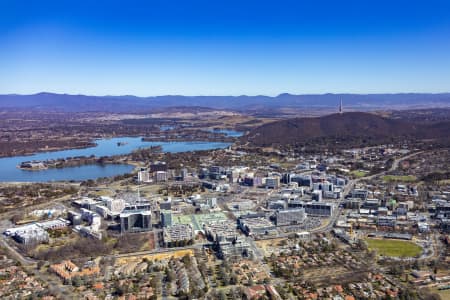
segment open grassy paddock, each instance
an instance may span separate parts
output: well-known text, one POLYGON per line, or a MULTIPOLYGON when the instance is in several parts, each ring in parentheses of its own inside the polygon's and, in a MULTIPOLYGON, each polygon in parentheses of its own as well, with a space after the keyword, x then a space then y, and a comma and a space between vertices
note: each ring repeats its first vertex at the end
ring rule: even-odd
POLYGON ((438 290, 437 288, 433 288, 435 289, 432 289, 432 291, 438 294, 441 298, 442 299, 450 299, 450 289, 442 290, 438 290))
POLYGON ((350 174, 357 178, 360 178, 365 176, 368 172, 360 170, 353 170, 355 171, 351 171, 350 174))
POLYGON ((375 250, 379 255, 395 257, 413 257, 417 256, 421 254, 422 248, 416 244, 412 242, 399 240, 367 238, 366 241, 370 250, 375 250))
POLYGON ((392 175, 387 175, 383 176, 383 181, 388 182, 414 182, 418 179, 415 176, 411 175, 400 176, 392 175))

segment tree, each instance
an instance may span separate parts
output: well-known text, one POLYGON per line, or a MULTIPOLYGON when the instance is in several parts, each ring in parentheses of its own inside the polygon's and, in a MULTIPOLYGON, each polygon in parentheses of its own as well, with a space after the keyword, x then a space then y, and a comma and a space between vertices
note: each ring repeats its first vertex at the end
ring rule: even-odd
POLYGON ((45 266, 46 262, 44 261, 39 261, 37 264, 37 269, 39 270, 43 267, 45 266))
POLYGON ((80 287, 82 284, 83 286, 83 282, 81 278, 82 277, 77 276, 73 278, 72 281, 72 285, 76 287, 80 287))
POLYGON ((187 255, 183 256, 182 261, 184 265, 188 268, 192 265, 192 261, 191 258, 189 254, 185 254, 187 255))
POLYGON ((390 273, 394 275, 399 275, 403 273, 404 271, 404 267, 400 265, 396 264, 395 264, 390 267, 390 273))
POLYGON ((367 251, 368 249, 367 245, 365 241, 361 239, 358 239, 357 244, 357 246, 360 250, 367 251))
POLYGON ((114 294, 116 294, 118 296, 123 296, 126 292, 125 287, 120 284, 119 281, 115 281, 114 284, 114 294))
POLYGON ((167 269, 166 272, 166 274, 168 281, 172 282, 176 279, 176 275, 174 271, 170 269, 167 269))
POLYGON ((224 290, 222 290, 218 293, 220 294, 218 295, 220 300, 226 300, 227 298, 227 296, 224 290))
POLYGON ((230 278, 230 283, 231 285, 235 285, 238 284, 238 278, 236 274, 234 273, 233 273, 230 278))
POLYGON ((23 217, 24 217, 22 213, 17 213, 13 215, 10 220, 15 224, 23 219, 23 217))
POLYGON ((162 280, 161 275, 162 274, 158 273, 151 279, 150 284, 153 289, 154 289, 156 294, 160 294, 162 291, 162 280))
POLYGON ((420 265, 418 261, 419 260, 415 260, 413 264, 413 268, 417 270, 420 270, 420 265))
POLYGON ((248 286, 253 286, 254 284, 254 282, 253 278, 249 278, 248 282, 248 286))

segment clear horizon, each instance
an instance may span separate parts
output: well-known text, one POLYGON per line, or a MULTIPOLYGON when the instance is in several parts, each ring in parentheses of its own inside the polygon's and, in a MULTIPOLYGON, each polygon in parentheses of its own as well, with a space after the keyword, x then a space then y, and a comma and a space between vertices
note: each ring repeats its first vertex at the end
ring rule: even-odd
POLYGON ((143 97, 166 95, 204 96, 221 95, 260 95, 275 96, 282 93, 299 94, 349 93, 354 94, 403 93, 447 93, 450 79, 450 3, 446 1, 395 1, 379 1, 369 4, 358 1, 322 1, 312 3, 308 1, 245 1, 228 1, 224 3, 212 3, 208 1, 193 1, 182 3, 171 1, 97 1, 93 4, 88 1, 19 1, 0 2, 0 94, 32 94, 43 92, 91 95, 133 95, 143 97))

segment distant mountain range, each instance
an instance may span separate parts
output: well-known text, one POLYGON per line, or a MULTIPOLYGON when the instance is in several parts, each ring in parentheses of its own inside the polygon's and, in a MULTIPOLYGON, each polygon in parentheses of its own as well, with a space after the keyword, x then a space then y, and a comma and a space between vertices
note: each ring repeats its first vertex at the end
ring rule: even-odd
POLYGON ((446 121, 433 123, 420 123, 412 122, 400 119, 391 119, 382 117, 374 114, 362 112, 350 112, 341 114, 333 114, 321 117, 307 118, 295 118, 278 121, 266 124, 256 128, 245 136, 241 138, 242 142, 249 142, 256 146, 291 145, 312 142, 314 143, 323 141, 331 145, 335 145, 340 142, 357 146, 363 141, 370 143, 388 142, 397 138, 436 139, 448 139, 450 136, 450 121, 446 121))
POLYGON ((187 96, 175 95, 148 97, 124 96, 95 96, 42 93, 30 95, 18 95, 14 94, 0 95, 0 108, 20 108, 47 109, 77 112, 95 111, 112 112, 134 112, 159 108, 172 107, 209 107, 217 109, 225 109, 246 111, 266 110, 282 108, 337 108, 339 102, 342 98, 345 107, 361 110, 369 110, 389 108, 397 109, 404 108, 450 107, 450 93, 431 94, 421 93, 393 94, 338 94, 304 95, 281 94, 275 97, 263 96, 187 96))

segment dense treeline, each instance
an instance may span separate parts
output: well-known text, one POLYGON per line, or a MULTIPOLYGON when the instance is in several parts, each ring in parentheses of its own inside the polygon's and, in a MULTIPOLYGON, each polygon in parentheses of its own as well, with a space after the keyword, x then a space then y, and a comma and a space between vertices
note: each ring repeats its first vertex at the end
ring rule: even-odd
POLYGON ((32 254, 34 257, 41 260, 56 262, 66 259, 82 257, 86 258, 91 257, 96 257, 109 254, 113 250, 113 245, 99 241, 88 238, 81 238, 72 243, 67 243, 60 247, 51 248, 47 250, 40 251, 32 254))
POLYGON ((63 149, 72 149, 85 148, 95 146, 94 142, 73 138, 71 139, 50 140, 44 139, 36 139, 24 141, 16 141, 0 142, 0 157, 26 155, 34 153, 38 151, 46 151, 54 149, 62 150, 63 149))
POLYGON ((34 184, 12 185, 0 188, 0 195, 8 198, 17 196, 20 197, 33 197, 38 196, 51 198, 63 195, 76 193, 78 190, 75 186, 71 185, 55 185, 43 183, 36 183, 34 184))
POLYGON ((35 245, 26 245, 18 244, 24 252, 40 260, 56 262, 66 259, 71 259, 95 257, 107 255, 113 252, 126 253, 135 251, 147 243, 149 238, 153 238, 153 236, 148 234, 128 234, 119 236, 116 238, 106 238, 103 240, 98 240, 90 238, 85 238, 81 237, 70 243, 67 243, 59 247, 53 247, 45 250, 35 251, 35 245))
POLYGON ((33 184, 11 185, 5 186, 0 188, 0 213, 12 210, 16 210, 20 207, 25 207, 46 202, 52 199, 68 195, 72 195, 78 193, 78 187, 66 184, 57 184, 35 183, 33 184))
POLYGON ((422 177, 421 180, 428 182, 433 182, 450 179, 450 172, 432 172, 434 173, 430 173, 422 177))

